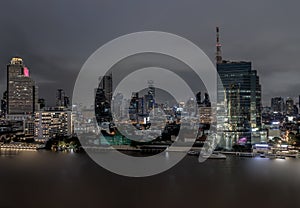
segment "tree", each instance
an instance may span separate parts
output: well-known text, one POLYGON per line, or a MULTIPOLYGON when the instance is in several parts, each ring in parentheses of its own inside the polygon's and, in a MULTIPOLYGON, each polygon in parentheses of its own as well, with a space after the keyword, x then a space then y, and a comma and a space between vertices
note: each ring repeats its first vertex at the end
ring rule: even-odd
POLYGON ((296 143, 296 136, 293 132, 289 132, 288 137, 288 144, 291 145, 295 145, 296 143))
POLYGON ((279 137, 275 137, 274 136, 273 141, 275 144, 280 144, 282 141, 283 140, 279 137))
POLYGON ((299 133, 295 135, 295 146, 298 146, 299 148, 300 144, 300 133, 299 133))

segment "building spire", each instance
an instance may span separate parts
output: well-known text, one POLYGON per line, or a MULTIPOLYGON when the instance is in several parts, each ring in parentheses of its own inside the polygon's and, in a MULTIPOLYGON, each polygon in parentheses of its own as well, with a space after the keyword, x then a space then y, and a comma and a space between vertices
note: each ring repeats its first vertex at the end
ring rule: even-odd
POLYGON ((216 27, 216 62, 217 64, 222 63, 222 58, 221 49, 220 36, 219 31, 219 27, 216 27))

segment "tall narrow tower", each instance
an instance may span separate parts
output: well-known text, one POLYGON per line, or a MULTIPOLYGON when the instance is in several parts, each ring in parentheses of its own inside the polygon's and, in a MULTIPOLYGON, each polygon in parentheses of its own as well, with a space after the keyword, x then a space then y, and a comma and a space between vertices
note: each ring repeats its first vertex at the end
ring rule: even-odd
POLYGON ((222 63, 222 58, 221 49, 220 36, 219 31, 219 27, 216 27, 216 62, 217 64, 222 63))

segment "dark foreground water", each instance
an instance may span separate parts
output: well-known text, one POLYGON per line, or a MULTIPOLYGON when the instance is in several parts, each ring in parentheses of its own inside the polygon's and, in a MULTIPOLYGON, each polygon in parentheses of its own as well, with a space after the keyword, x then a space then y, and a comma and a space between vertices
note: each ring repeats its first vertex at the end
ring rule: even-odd
POLYGON ((155 176, 144 178, 133 178, 123 177, 109 172, 95 164, 86 154, 70 154, 46 152, 22 152, 15 156, 0 156, 0 207, 83 207, 87 208, 98 207, 106 208, 113 207, 128 207, 132 208, 155 207, 184 207, 264 207, 300 207, 300 160, 292 159, 287 160, 256 158, 241 158, 231 157, 226 160, 210 160, 199 164, 196 157, 186 156, 184 160, 168 171, 155 176))

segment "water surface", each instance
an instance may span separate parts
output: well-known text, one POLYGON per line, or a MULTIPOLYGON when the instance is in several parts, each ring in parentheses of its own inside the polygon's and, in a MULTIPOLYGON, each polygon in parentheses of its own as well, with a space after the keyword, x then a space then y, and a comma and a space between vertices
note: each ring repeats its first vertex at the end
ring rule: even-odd
POLYGON ((208 160, 204 163, 198 163, 197 157, 188 156, 173 168, 161 174, 145 178, 129 178, 114 174, 100 167, 84 154, 56 153, 44 151, 37 152, 22 152, 15 155, 0 155, 0 207, 101 207, 105 208, 114 207, 184 207, 295 207, 300 207, 298 197, 300 193, 300 160, 290 159, 243 158, 229 157, 225 160, 208 160))

